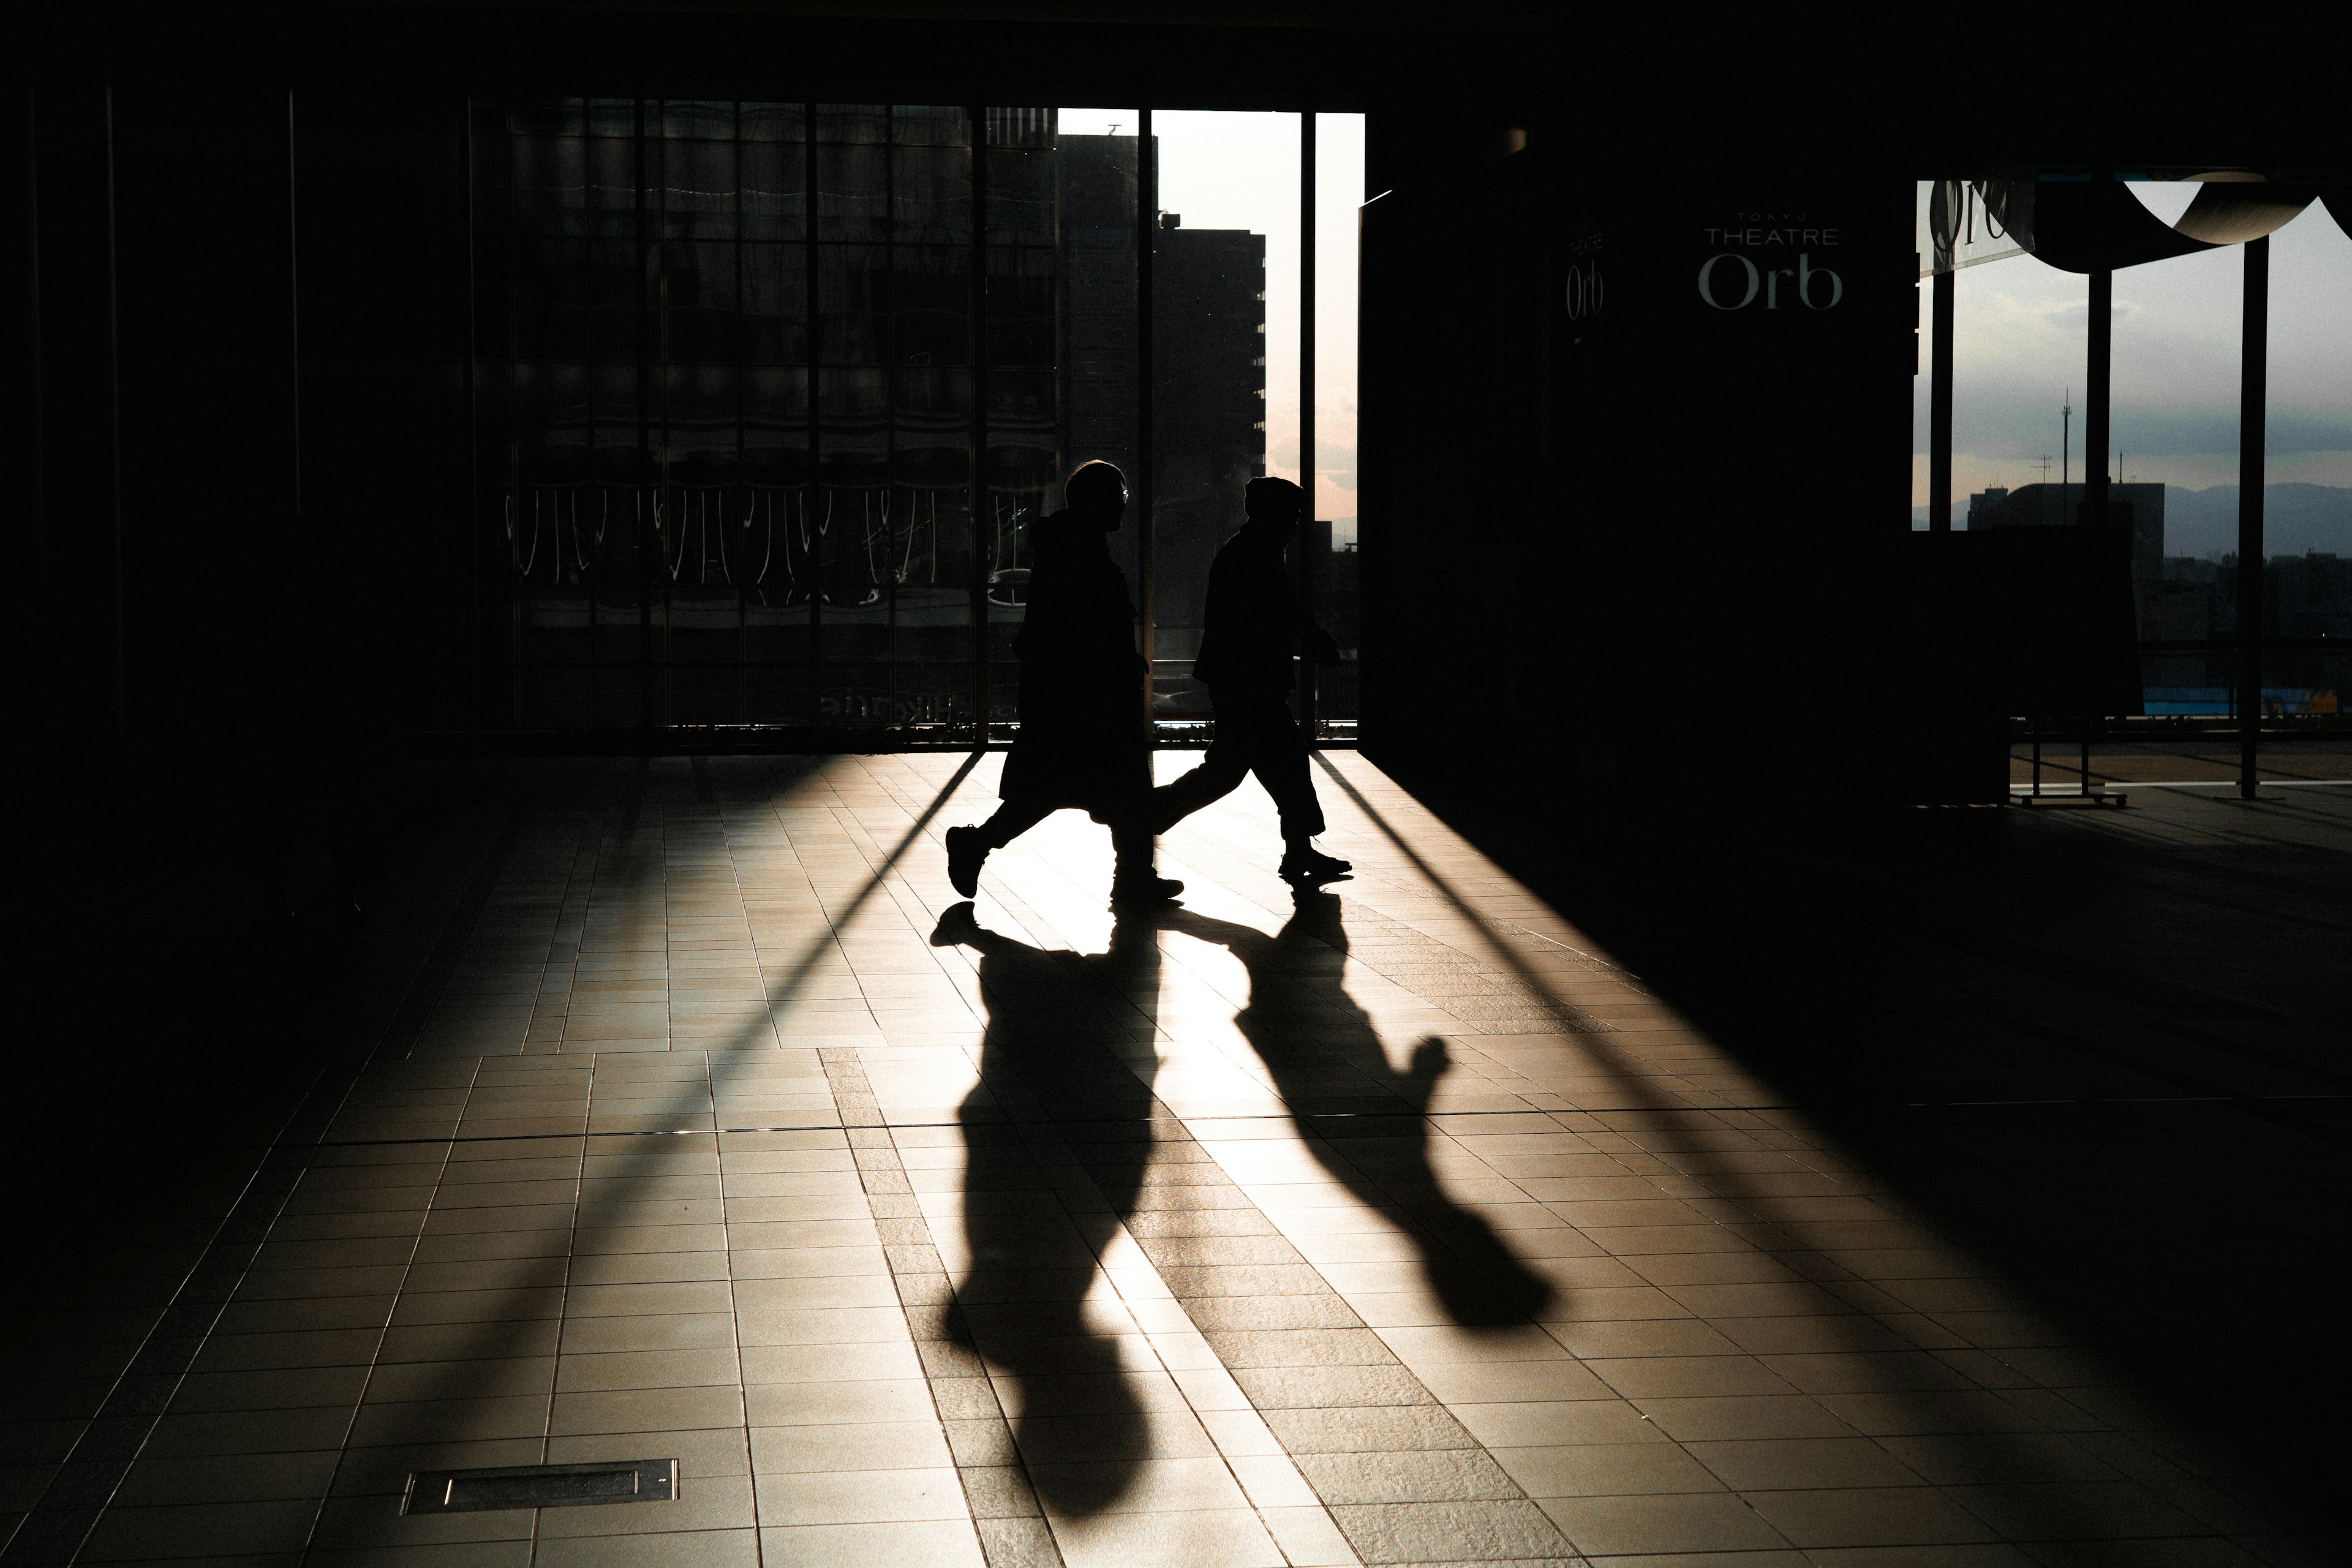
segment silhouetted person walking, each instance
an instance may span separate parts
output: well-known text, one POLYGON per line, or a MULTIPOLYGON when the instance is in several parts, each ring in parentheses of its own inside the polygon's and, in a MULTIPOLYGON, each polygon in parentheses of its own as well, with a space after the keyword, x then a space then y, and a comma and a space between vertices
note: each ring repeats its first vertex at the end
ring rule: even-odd
POLYGON ((1285 847, 1279 874, 1297 884, 1310 884, 1348 876, 1350 864, 1317 851, 1311 841, 1326 826, 1309 772, 1308 745, 1286 700, 1294 678, 1293 646, 1302 639, 1318 663, 1337 663, 1338 646, 1299 603, 1283 568, 1284 547, 1300 525, 1305 492, 1288 480, 1258 477, 1245 489, 1246 522, 1217 552, 1209 577, 1196 677, 1210 688, 1217 731, 1202 765, 1154 793, 1153 827, 1160 831, 1228 794, 1254 771, 1277 805, 1285 847))
POLYGON ((950 883, 966 898, 973 897, 985 857, 1059 808, 1078 808, 1111 827, 1117 861, 1112 897, 1118 900, 1167 900, 1181 892, 1182 883, 1156 875, 1150 811, 1150 759, 1142 706, 1143 659, 1135 644, 1136 616, 1124 575, 1110 556, 1106 537, 1118 529, 1128 499, 1123 475, 1114 465, 1096 460, 1079 467, 1066 481, 1067 510, 1040 521, 1024 623, 1013 644, 1021 660, 1019 731, 1003 771, 999 810, 982 826, 950 828, 945 835, 950 883))

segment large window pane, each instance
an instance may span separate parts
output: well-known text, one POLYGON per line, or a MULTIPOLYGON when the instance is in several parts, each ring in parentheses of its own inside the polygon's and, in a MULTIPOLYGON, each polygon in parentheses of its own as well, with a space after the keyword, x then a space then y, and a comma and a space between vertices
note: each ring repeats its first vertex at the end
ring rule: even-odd
MULTIPOLYGON (((997 108, 977 132, 962 107, 554 100, 478 108, 474 174, 480 449, 502 455, 489 506, 514 596, 510 723, 526 728, 587 723, 809 723, 947 728, 1016 714, 1011 640, 1024 613, 1033 531, 1076 464, 1101 458, 1142 482, 1140 236, 1152 245, 1157 479, 1132 516, 1153 512, 1163 699, 1181 716, 1210 556, 1242 520, 1242 487, 1258 472, 1305 475, 1345 552, 1353 482, 1352 212, 1361 170, 1360 122, 1326 124, 1321 376, 1321 446, 1299 451, 1298 116, 1171 112, 1158 117, 1158 185, 1147 191, 1135 110, 997 108), (985 340, 975 338, 975 288, 984 292, 985 340), (975 594, 989 623, 975 644, 975 594)), ((1139 595, 1140 527, 1128 528, 1113 549, 1139 595)), ((1343 622, 1328 572, 1317 585, 1325 618, 1343 622)))
POLYGON ((1208 714, 1207 696, 1191 679, 1191 661, 1198 650, 1209 567, 1216 551, 1244 521, 1244 487, 1260 473, 1298 477, 1299 177, 1300 117, 1295 114, 1167 111, 1154 115, 1159 170, 1155 266, 1155 581, 1154 703, 1164 721, 1197 720, 1208 714))
POLYGON ((510 723, 525 728, 605 723, 968 724, 971 702, 971 601, 977 564, 972 518, 972 128, 962 108, 562 100, 479 108, 475 164, 480 439, 504 460, 488 521, 512 591, 510 723))
POLYGON ((1350 727, 1358 717, 1358 656, 1360 638, 1360 558, 1357 552, 1358 304, 1360 210, 1365 195, 1365 117, 1359 114, 1321 114, 1317 119, 1317 305, 1315 324, 1317 376, 1311 493, 1317 527, 1308 536, 1312 609, 1341 647, 1341 663, 1318 673, 1318 715, 1326 726, 1350 727))

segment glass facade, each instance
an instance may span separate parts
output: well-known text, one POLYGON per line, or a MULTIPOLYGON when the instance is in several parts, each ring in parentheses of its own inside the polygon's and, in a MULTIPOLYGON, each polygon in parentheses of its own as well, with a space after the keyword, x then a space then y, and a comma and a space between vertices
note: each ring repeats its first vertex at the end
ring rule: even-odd
MULTIPOLYGON (((1160 563, 1160 618, 1189 659, 1208 555, 1240 520, 1241 486, 1266 464, 1266 227, 1297 234, 1297 205, 1214 233, 1145 215, 1138 114, 1072 135, 1055 109, 566 99, 472 104, 466 143, 470 230, 476 512, 491 542, 492 727, 530 731, 674 726, 815 726, 969 738, 976 720, 1017 721, 1013 638, 1024 610, 1030 530, 1076 463, 1102 457, 1139 479, 1143 280, 1137 239, 1153 231, 1157 485, 1160 563)), ((1144 542, 1139 526, 1116 542, 1139 594, 1144 542)), ((1297 116, 1233 116, 1276 121, 1297 163, 1297 116)), ((1296 473, 1295 400, 1286 443, 1296 473)))
MULTIPOLYGON (((1956 386, 1951 418, 1954 530, 2061 525, 2078 517, 2091 464, 2101 462, 2111 479, 2110 499, 2133 532, 2131 585, 2145 715, 2184 720, 2235 717, 2241 668, 2236 539, 2240 382, 2237 347, 2210 352, 2240 333, 2245 254, 2236 246, 2134 266, 2118 272, 2112 359, 2114 451, 2086 453, 2089 277, 2053 266, 1997 235, 1967 182, 1944 181, 1957 205, 1959 267, 1952 273, 1956 386)), ((2275 513, 2264 554, 2260 687, 2271 715, 2335 713, 2351 693, 2352 556, 2310 546, 2282 551, 2275 513)), ((1928 285, 1922 279, 1914 403, 1914 530, 1927 529, 1931 396, 1928 285)), ((2283 268, 2270 306, 2273 349, 2284 321, 2324 345, 2329 305, 2315 294, 2294 295, 2311 273, 2283 268)), ((2169 225, 2187 208, 2195 183, 2134 181, 2127 187, 2169 225)), ((1932 256, 1931 218, 1938 182, 1918 182, 1916 209, 1922 258, 1932 256)), ((2278 232, 2278 244, 2328 242, 2326 230, 2307 217, 2278 232)), ((2281 452, 2273 437, 2272 487, 2279 486, 2281 452)))
POLYGON ((974 184, 970 116, 960 108, 569 100, 545 104, 476 105, 472 142, 478 449, 511 574, 512 722, 520 729, 654 724, 970 723, 971 713, 974 184))

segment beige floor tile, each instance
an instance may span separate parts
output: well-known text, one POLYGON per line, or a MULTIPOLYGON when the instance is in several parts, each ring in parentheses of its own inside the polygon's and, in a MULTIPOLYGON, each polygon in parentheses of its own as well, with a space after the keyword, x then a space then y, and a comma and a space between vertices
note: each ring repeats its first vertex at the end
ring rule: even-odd
POLYGON ((983 1568, 984 1559, 970 1520, 935 1521, 815 1525, 785 1527, 763 1526, 760 1535, 769 1561, 818 1568, 983 1568))
POLYGON ((778 1524, 845 1524, 966 1520, 969 1516, 953 1468, 934 1468, 789 1472, 760 1475, 757 1479, 761 1522, 778 1524))

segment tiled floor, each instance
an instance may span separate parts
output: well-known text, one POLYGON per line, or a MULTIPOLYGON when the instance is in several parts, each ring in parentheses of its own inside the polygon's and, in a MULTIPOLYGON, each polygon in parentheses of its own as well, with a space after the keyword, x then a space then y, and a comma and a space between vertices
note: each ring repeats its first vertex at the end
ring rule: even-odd
POLYGON ((79 1561, 558 1565, 647 1563, 1218 1568, 1344 1563, 2179 1564, 2317 1562, 2195 1457, 2107 1364, 1626 969, 1358 756, 1334 752, 1321 786, 1354 880, 1298 902, 1276 879, 1271 808, 1254 785, 1170 836, 1162 868, 1189 883, 1181 909, 1113 915, 1103 830, 1067 812, 992 858, 974 905, 947 888, 940 832, 986 813, 999 762, 942 755, 510 764, 511 825, 366 1070, 327 1077, 184 1285, 131 1374, 45 1423, 21 1405, 18 1508, 37 1506, 5 1562, 58 1561, 60 1530, 95 1514, 79 1561), (675 1455, 685 1477, 676 1503, 404 1517, 401 1491, 416 1468, 675 1455))

